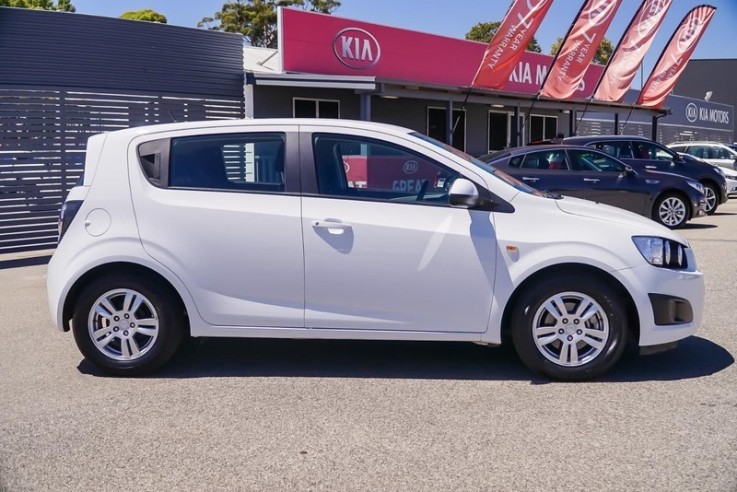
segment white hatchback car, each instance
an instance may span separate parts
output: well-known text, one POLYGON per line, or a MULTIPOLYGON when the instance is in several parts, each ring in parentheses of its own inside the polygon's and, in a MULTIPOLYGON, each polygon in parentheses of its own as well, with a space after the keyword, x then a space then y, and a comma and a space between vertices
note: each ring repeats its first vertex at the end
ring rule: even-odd
POLYGON ((616 208, 536 191, 480 161, 412 130, 382 124, 341 120, 288 119, 200 122, 133 128, 95 136, 89 139, 83 181, 69 193, 60 221, 61 241, 48 267, 48 297, 53 320, 62 331, 72 330, 82 355, 105 370, 120 375, 137 375, 156 369, 174 354, 183 336, 463 341, 494 345, 510 339, 524 363, 535 372, 566 381, 595 377, 615 365, 629 339, 650 351, 667 348, 696 331, 702 317, 704 282, 689 244, 678 235, 648 219, 616 208))

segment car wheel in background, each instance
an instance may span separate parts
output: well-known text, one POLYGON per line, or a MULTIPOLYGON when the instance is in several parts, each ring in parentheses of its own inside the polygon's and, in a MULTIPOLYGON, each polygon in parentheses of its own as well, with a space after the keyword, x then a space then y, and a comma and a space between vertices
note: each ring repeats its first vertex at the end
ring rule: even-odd
POLYGON ((565 274, 552 276, 539 281, 524 291, 515 306, 512 318, 512 338, 515 349, 523 362, 534 372, 554 379, 571 381, 591 379, 609 370, 620 358, 624 350, 628 328, 625 306, 619 294, 607 283, 593 276, 565 274))
POLYGON ((719 193, 715 185, 708 183, 703 183, 704 187, 704 192, 706 200, 706 210, 705 210, 708 215, 713 215, 716 211, 718 207, 719 201, 719 193))
POLYGON ((185 324, 181 303, 171 289, 154 279, 128 274, 112 274, 95 280, 83 289, 78 297, 73 318, 73 330, 76 342, 84 357, 104 370, 117 375, 135 376, 153 371, 169 360, 180 344, 185 324))
POLYGON ((686 200, 682 195, 675 193, 666 193, 657 200, 653 212, 653 220, 669 228, 674 229, 682 227, 688 220, 690 216, 690 209, 686 200))

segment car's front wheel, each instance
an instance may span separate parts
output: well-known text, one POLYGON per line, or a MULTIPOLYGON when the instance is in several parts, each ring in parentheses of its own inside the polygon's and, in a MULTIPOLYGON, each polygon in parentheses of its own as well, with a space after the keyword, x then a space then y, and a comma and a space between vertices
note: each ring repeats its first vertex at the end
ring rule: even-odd
POLYGON ((688 220, 690 216, 690 209, 686 200, 682 195, 675 193, 666 193, 657 200, 653 212, 653 219, 663 225, 669 228, 674 229, 682 227, 688 220))
POLYGON ((181 304, 168 286, 157 280, 129 274, 113 274, 96 279, 83 289, 78 297, 73 317, 73 330, 76 343, 85 358, 104 370, 113 374, 133 376, 151 372, 169 360, 181 342, 185 323, 181 304))
POLYGON ((719 203, 719 193, 716 186, 710 183, 704 183, 704 191, 706 202, 706 208, 705 210, 708 215, 713 215, 716 211, 718 207, 719 203))
POLYGON ((611 286, 594 276, 582 275, 558 274, 537 281, 520 295, 512 319, 512 338, 514 346, 521 359, 533 372, 555 379, 573 381, 593 378, 609 370, 620 358, 624 349, 628 329, 626 311, 620 296, 611 286))

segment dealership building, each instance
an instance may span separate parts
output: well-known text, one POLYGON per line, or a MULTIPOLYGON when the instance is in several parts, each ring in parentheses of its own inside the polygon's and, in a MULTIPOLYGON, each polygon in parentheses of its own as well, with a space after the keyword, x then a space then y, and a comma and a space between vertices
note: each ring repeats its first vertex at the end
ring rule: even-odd
POLYGON ((603 72, 604 66, 591 64, 577 93, 577 102, 536 99, 536 95, 552 61, 552 56, 526 52, 510 76, 509 82, 502 92, 468 87, 484 54, 485 44, 423 33, 297 10, 283 9, 280 13, 280 34, 278 50, 247 47, 243 51, 246 70, 245 111, 251 117, 335 117, 378 121, 409 127, 477 155, 533 141, 551 139, 557 135, 612 133, 635 134, 654 138, 664 143, 685 140, 733 141, 734 107, 692 98, 669 96, 662 111, 633 106, 638 91, 630 91, 623 104, 585 103, 603 72))
POLYGON ((603 66, 591 65, 577 93, 577 102, 535 99, 552 57, 526 51, 502 92, 468 87, 484 54, 485 44, 290 9, 280 10, 278 50, 244 47, 242 35, 152 23, 78 14, 0 7, 0 144, 0 253, 55 247, 58 213, 65 196, 82 173, 87 139, 93 134, 147 124, 249 117, 320 117, 360 119, 402 125, 450 143, 475 155, 563 134, 628 133, 655 137, 662 142, 700 139, 734 141, 734 107, 713 102, 731 91, 708 80, 690 84, 688 93, 696 98, 669 96, 664 111, 633 107, 634 92, 623 104, 584 103, 603 71, 603 66), (717 97, 707 103, 702 95, 711 89, 717 97))

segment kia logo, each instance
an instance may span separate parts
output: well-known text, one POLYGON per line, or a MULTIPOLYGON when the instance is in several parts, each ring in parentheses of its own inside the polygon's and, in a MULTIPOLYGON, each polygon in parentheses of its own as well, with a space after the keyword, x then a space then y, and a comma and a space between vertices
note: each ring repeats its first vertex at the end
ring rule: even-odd
POLYGON ((405 162, 403 166, 403 170, 404 174, 410 175, 416 173, 418 170, 419 166, 418 162, 413 160, 410 160, 405 162))
POLYGON ((616 2, 608 0, 604 0, 593 8, 589 13, 589 22, 591 26, 599 26, 609 18, 615 10, 616 2))
POLYGON ((646 37, 650 34, 653 27, 658 21, 657 19, 670 5, 671 0, 650 0, 649 4, 645 7, 641 8, 641 14, 638 23, 638 31, 641 36, 646 37))
POLYGON ((698 33, 701 26, 704 22, 702 18, 695 16, 681 29, 682 33, 678 36, 677 43, 677 48, 680 53, 684 53, 692 47, 692 42, 698 33))
POLYGON ((351 68, 358 69, 366 69, 375 66, 379 61, 381 54, 381 49, 377 40, 372 34, 365 30, 357 28, 346 28, 337 33, 333 42, 333 49, 336 56, 341 63, 351 68))
POLYGON ((686 108, 686 117, 689 122, 693 123, 697 120, 698 116, 698 110, 697 106, 693 103, 689 103, 686 108))

